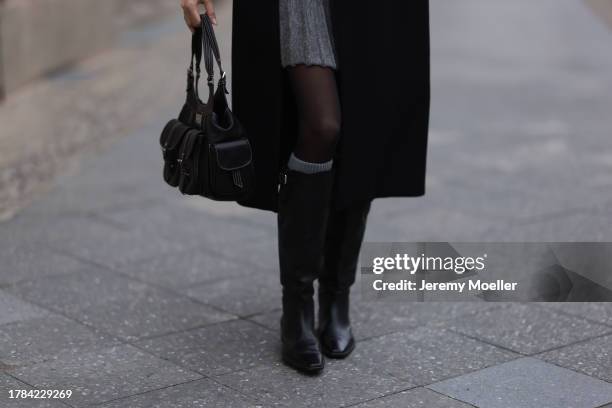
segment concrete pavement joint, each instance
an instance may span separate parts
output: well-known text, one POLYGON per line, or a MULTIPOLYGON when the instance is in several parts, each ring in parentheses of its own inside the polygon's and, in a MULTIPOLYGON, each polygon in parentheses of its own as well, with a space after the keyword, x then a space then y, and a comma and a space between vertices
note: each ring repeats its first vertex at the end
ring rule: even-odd
MULTIPOLYGON (((216 326, 225 324, 229 322, 238 321, 246 321, 250 323, 256 324, 256 323, 237 316, 233 319, 231 319, 212 323, 199 325, 181 330, 153 335, 149 336, 140 337, 135 341, 139 342, 158 339, 165 337, 179 334, 183 334, 197 331, 205 328, 208 329, 212 329, 216 326)), ((270 332, 274 332, 271 329, 260 325, 257 325, 263 328, 270 332)))
MULTIPOLYGON (((192 329, 204 327, 237 319, 240 317, 218 307, 187 296, 170 288, 160 285, 139 279, 120 271, 104 265, 102 265, 92 261, 87 261, 68 253, 63 253, 64 255, 73 257, 73 258, 89 264, 106 270, 107 272, 131 281, 140 283, 157 289, 165 293, 173 295, 182 298, 188 298, 195 303, 205 306, 228 315, 234 316, 234 319, 229 319, 224 321, 206 324, 200 326, 174 332, 167 332, 159 335, 160 337, 166 335, 188 331, 192 329)), ((78 321, 84 325, 90 325, 87 323, 78 321)), ((158 337, 157 335, 150 337, 158 337)), ((137 339, 141 341, 141 338, 137 339)))
MULTIPOLYGON (((146 281, 130 275, 120 269, 116 269, 110 266, 105 265, 86 259, 74 254, 53 248, 50 249, 55 252, 72 258, 104 270, 128 280, 136 282, 161 290, 161 291, 178 297, 187 298, 197 303, 211 308, 223 313, 228 314, 243 320, 247 320, 248 318, 236 315, 231 312, 214 305, 202 301, 194 297, 189 296, 179 291, 172 288, 151 282, 146 281)), ((214 282, 222 281, 226 280, 239 279, 238 277, 216 280, 214 282)), ((184 250, 186 252, 193 250, 194 249, 184 250)), ((74 272, 66 274, 68 275, 74 274, 74 272)), ((181 254, 183 251, 179 251, 181 254)))
POLYGON ((535 358, 545 363, 556 366, 565 370, 571 371, 577 374, 583 375, 592 378, 611 384, 612 384, 612 381, 602 378, 598 377, 595 375, 589 375, 570 367, 563 366, 552 361, 545 360, 538 358, 538 355, 532 355, 531 358, 535 358))
MULTIPOLYGON (((245 394, 239 390, 232 387, 228 385, 221 383, 213 376, 201 373, 190 368, 186 366, 178 361, 173 361, 167 358, 154 354, 135 343, 127 342, 132 346, 147 354, 168 362, 185 370, 189 372, 195 373, 203 377, 194 381, 198 381, 204 379, 208 379, 224 387, 231 389, 237 393, 243 396, 248 399, 252 399, 256 398, 245 394)), ((233 372, 245 371, 249 369, 239 369, 237 370, 231 371, 233 372)), ((169 385, 172 387, 180 384, 169 385)), ((154 390, 150 390, 150 392, 157 391, 158 389, 154 390)), ((160 389, 169 388, 170 387, 164 387, 160 389)), ((105 401, 106 404, 110 401, 105 401)), ((221 323, 227 323, 225 322, 218 322, 221 323)))
MULTIPOLYGON (((163 337, 168 335, 182 333, 192 331, 203 328, 225 323, 234 320, 240 320, 255 324, 271 332, 274 332, 270 328, 248 319, 252 316, 245 316, 235 315, 230 311, 209 303, 201 301, 195 297, 188 296, 181 292, 165 286, 149 282, 136 278, 121 271, 92 261, 82 259, 69 253, 58 251, 57 252, 105 270, 110 273, 119 276, 128 280, 140 283, 159 289, 166 293, 181 297, 188 298, 196 303, 203 305, 228 315, 234 316, 234 318, 226 320, 197 326, 175 331, 162 333, 150 336, 139 337, 137 341, 148 340, 163 337)), ((88 323, 75 320, 79 323, 87 326, 97 328, 88 323)), ((270 311, 265 311, 254 315, 269 313, 270 311)), ((55 310, 49 310, 55 312, 55 310)))
POLYGON ((474 340, 478 342, 486 344, 493 347, 498 348, 511 353, 517 355, 517 358, 527 356, 527 354, 513 350, 502 345, 495 344, 489 341, 464 333, 455 330, 451 328, 446 328, 455 334, 474 340))
MULTIPOLYGON (((218 258, 228 260, 248 267, 260 272, 264 272, 268 270, 260 265, 245 261, 240 257, 233 257, 221 251, 202 246, 201 243, 194 243, 190 245, 175 251, 170 251, 166 253, 130 261, 119 267, 127 267, 130 265, 148 261, 170 255, 175 254, 198 250, 218 258)), ((118 222, 112 219, 108 215, 101 213, 94 212, 90 213, 84 213, 93 220, 103 223, 125 232, 134 230, 124 223, 118 222)), ((237 217, 235 218, 228 218, 229 221, 239 226, 250 225, 261 228, 261 225, 250 222, 245 222, 237 217)), ((168 242, 170 237, 163 236, 168 242)), ((63 253, 65 256, 69 253, 63 253)), ((72 257, 76 257, 73 253, 72 257)), ((204 284, 206 281, 202 281, 204 284)))
MULTIPOLYGON (((3 373, 8 376, 21 383, 24 384, 33 389, 41 389, 34 385, 27 382, 22 379, 15 376, 10 373, 11 372, 5 371, 0 371, 0 374, 3 373)), ((75 406, 71 404, 70 405, 67 401, 61 400, 53 400, 58 403, 59 403, 68 407, 75 408, 75 406)), ((91 406, 95 406, 100 404, 94 404, 91 406)), ((193 380, 196 381, 198 380, 193 380)))
POLYGON ((593 207, 574 207, 570 208, 561 210, 538 215, 519 217, 512 223, 515 225, 522 226, 531 225, 553 221, 560 218, 565 218, 580 214, 592 214, 594 209, 593 207))
MULTIPOLYGON (((556 309, 556 307, 553 311, 558 314, 573 318, 577 317, 582 319, 593 324, 606 326, 612 329, 612 324, 592 319, 578 314, 574 314, 561 309, 556 309)), ((550 306, 546 306, 546 303, 538 302, 534 302, 535 306, 549 310, 551 309, 550 306)), ((597 337, 602 337, 598 335, 597 337)))
MULTIPOLYGON (((50 309, 43 305, 32 302, 34 304, 53 313, 54 313, 83 326, 91 328, 117 341, 118 345, 128 345, 133 347, 150 356, 170 363, 188 372, 202 376, 196 380, 200 380, 203 378, 212 378, 206 375, 196 372, 189 368, 178 363, 154 354, 136 344, 140 339, 136 341, 125 340, 110 333, 104 330, 87 323, 85 323, 71 317, 60 311, 50 309)), ((36 388, 35 386, 31 385, 17 377, 10 375, 19 381, 29 385, 34 388, 36 388)), ((38 364, 40 363, 35 363, 31 364, 27 364, 19 367, 26 367, 38 364)), ((180 384, 173 384, 166 387, 162 387, 161 389, 178 385, 180 384)), ((173 334, 171 332, 165 335, 173 334)), ((110 401, 105 401, 102 403, 106 403, 110 401)), ((158 389, 154 389, 153 391, 158 389)))
POLYGON ((430 388, 426 388, 429 390, 439 395, 461 403, 469 406, 475 408, 480 408, 470 403, 453 397, 442 393, 430 388))
MULTIPOLYGON (((239 257, 233 257, 226 254, 220 251, 213 249, 202 247, 198 245, 198 246, 191 247, 179 250, 180 251, 172 252, 163 255, 159 255, 159 257, 166 256, 169 254, 179 254, 185 252, 191 252, 197 250, 201 251, 215 257, 226 260, 235 262, 236 263, 253 269, 260 272, 267 272, 267 269, 259 265, 250 263, 248 261, 244 261, 239 257)), ((140 262, 144 262, 155 258, 147 258, 136 261, 132 261, 124 266, 135 263, 140 262)), ((201 282, 205 284, 205 281, 201 282)))
MULTIPOLYGON (((222 313, 233 316, 231 319, 190 327, 185 329, 161 333, 149 336, 140 337, 134 341, 148 340, 186 332, 225 323, 229 321, 238 320, 243 320, 252 323, 256 323, 249 320, 233 314, 230 312, 218 307, 187 296, 179 292, 177 292, 169 288, 140 280, 124 273, 94 262, 78 258, 71 254, 64 253, 57 251, 65 255, 105 270, 109 273, 126 279, 153 287, 167 293, 178 297, 187 298, 194 302, 210 308, 222 313)), ((18 294, 14 294, 23 300, 50 312, 60 315, 76 323, 99 331, 125 344, 134 345, 130 340, 124 339, 108 332, 90 323, 79 320, 64 313, 58 309, 54 309, 30 299, 25 298, 18 294)), ((76 274, 73 272, 61 276, 71 275, 76 274)), ((32 280, 25 280, 21 282, 27 282, 32 280)), ((269 331, 271 329, 261 326, 269 331)), ((15 284, 9 286, 15 286, 15 284)))
POLYGON ((455 330, 449 327, 448 330, 454 333, 489 345, 498 348, 508 351, 512 353, 520 355, 520 357, 534 357, 539 354, 552 351, 577 344, 585 342, 612 334, 612 331, 608 332, 585 339, 583 339, 559 346, 557 346, 534 353, 527 353, 510 349, 501 345, 495 344, 485 339, 478 338, 478 337, 463 333, 455 330))
POLYGON ((586 339, 562 346, 556 347, 549 350, 544 351, 540 353, 533 354, 528 357, 536 358, 549 364, 555 365, 561 368, 563 368, 580 374, 589 376, 593 378, 596 378, 602 381, 607 382, 612 384, 612 381, 602 378, 597 377, 594 375, 588 375, 583 372, 576 370, 571 367, 566 367, 558 364, 553 361, 550 361, 539 358, 540 355, 547 353, 551 351, 559 350, 564 348, 579 345, 583 343, 587 343, 594 340, 612 335, 612 332, 599 335, 586 339))
POLYGON ((344 406, 342 406, 346 408, 353 407, 359 407, 360 405, 379 400, 388 397, 408 391, 419 388, 421 388, 421 386, 411 386, 397 391, 396 391, 373 398, 358 402, 350 404, 344 406))
MULTIPOLYGON (((408 328, 402 329, 392 330, 379 335, 374 335, 361 338, 358 342, 365 342, 380 338, 388 335, 393 334, 407 332, 419 327, 424 327, 439 328, 442 322, 435 323, 431 323, 421 324, 417 323, 408 328)), ((460 313, 452 318, 452 320, 460 319, 460 318, 473 315, 479 313, 478 311, 468 311, 470 312, 460 313)), ((492 307, 488 309, 489 311, 503 308, 509 307, 509 305, 505 303, 496 304, 492 307)), ((485 343, 482 340, 473 338, 473 340, 485 343)), ((466 337, 470 337, 459 333, 453 331, 453 333, 460 334, 466 337)), ((503 348, 496 345, 492 345, 498 348, 503 348)))
MULTIPOLYGON (((196 379, 190 380, 176 384, 169 385, 155 389, 145 391, 138 393, 117 398, 89 405, 93 407, 105 405, 111 403, 128 399, 137 396, 144 395, 158 391, 171 388, 173 387, 200 381, 204 378, 198 378, 196 379)), ((206 378, 208 377, 203 377, 206 378)))
POLYGON ((132 230, 129 226, 115 221, 106 217, 102 214, 95 212, 84 212, 84 217, 107 225, 120 231, 124 232, 128 232, 132 230))

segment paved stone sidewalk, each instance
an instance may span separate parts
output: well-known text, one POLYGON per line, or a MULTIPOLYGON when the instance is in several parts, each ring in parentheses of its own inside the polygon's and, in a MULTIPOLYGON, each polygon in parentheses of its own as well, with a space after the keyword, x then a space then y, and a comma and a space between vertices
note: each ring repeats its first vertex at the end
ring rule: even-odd
MULTIPOLYGON (((279 363, 279 290, 274 215, 196 198, 181 197, 162 183, 157 137, 165 118, 176 111, 179 101, 158 111, 157 119, 106 148, 83 158, 80 166, 61 178, 53 190, 0 227, 0 407, 253 407, 257 406, 483 408, 612 408, 612 304, 533 304, 365 302, 355 295, 353 315, 358 343, 355 353, 345 361, 331 361, 321 377, 302 377, 279 363), (8 400, 8 389, 71 389, 74 394, 69 400, 45 402, 8 400)), ((569 0, 497 2, 432 0, 434 94, 427 197, 420 199, 376 200, 366 238, 371 241, 468 240, 611 240, 612 236, 612 145, 608 107, 612 105, 612 55, 608 52, 611 34, 582 4, 569 0)), ((146 35, 162 35, 154 29, 146 35)))

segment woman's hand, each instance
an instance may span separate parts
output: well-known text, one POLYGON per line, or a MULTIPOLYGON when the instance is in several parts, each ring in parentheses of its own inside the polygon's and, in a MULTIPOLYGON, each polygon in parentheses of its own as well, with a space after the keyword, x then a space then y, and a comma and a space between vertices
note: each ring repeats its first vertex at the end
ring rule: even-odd
POLYGON ((206 13, 209 17, 212 23, 215 25, 217 24, 216 17, 214 9, 213 0, 181 0, 181 6, 183 10, 184 14, 184 18, 187 25, 192 32, 193 32, 195 28, 199 27, 201 23, 199 10, 198 9, 198 4, 203 4, 206 10, 206 13))

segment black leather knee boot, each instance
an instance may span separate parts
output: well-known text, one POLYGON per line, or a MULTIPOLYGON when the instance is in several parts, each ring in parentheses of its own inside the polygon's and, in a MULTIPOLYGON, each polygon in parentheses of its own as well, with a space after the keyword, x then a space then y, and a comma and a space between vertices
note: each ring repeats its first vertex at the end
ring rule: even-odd
POLYGON ((367 202, 356 204, 344 210, 331 212, 329 216, 328 227, 326 234, 323 271, 319 279, 319 327, 318 332, 323 353, 330 358, 345 358, 353 351, 355 343, 351 328, 349 314, 349 298, 350 288, 354 282, 358 262, 358 258, 366 227, 366 223, 371 203, 367 202))
POLYGON ((333 181, 333 170, 314 174, 306 174, 288 170, 281 182, 278 213, 278 239, 281 283, 283 287, 283 314, 281 320, 282 358, 285 363, 301 371, 315 373, 323 369, 324 361, 315 332, 314 322, 313 281, 318 278, 322 268, 324 241, 333 181))

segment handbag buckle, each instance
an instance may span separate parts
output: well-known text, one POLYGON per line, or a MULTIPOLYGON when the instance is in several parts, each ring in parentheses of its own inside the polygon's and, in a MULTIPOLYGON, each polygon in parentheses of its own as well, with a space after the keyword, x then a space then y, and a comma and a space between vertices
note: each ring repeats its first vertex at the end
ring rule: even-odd
POLYGON ((281 186, 286 185, 288 180, 288 174, 287 169, 283 169, 279 174, 279 175, 278 191, 280 192, 281 186))

